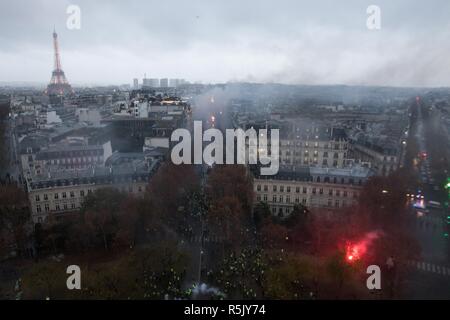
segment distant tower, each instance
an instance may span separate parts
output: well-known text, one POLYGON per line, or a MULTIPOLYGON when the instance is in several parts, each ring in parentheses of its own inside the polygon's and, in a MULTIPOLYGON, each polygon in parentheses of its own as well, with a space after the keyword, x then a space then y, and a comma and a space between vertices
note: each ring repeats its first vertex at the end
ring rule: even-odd
POLYGON ((164 78, 160 79, 160 87, 168 88, 167 87, 169 86, 168 79, 169 78, 164 78))
POLYGON ((61 67, 60 56, 57 35, 56 31, 54 29, 53 35, 54 57, 54 71, 53 69, 51 80, 47 87, 46 93, 49 95, 63 95, 72 94, 73 90, 66 78, 64 72, 61 67))

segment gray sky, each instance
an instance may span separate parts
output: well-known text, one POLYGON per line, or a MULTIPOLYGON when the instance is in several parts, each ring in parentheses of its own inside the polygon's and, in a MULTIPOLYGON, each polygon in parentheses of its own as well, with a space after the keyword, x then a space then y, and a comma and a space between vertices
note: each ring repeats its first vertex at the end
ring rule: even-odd
POLYGON ((49 81, 53 65, 52 31, 55 24, 59 37, 63 68, 69 81, 75 84, 114 84, 131 83, 134 76, 141 80, 145 72, 150 77, 184 78, 190 81, 214 82, 237 81, 272 82, 308 84, 344 84, 418 86, 450 86, 450 1, 444 0, 346 1, 254 0, 172 0, 112 1, 0 0, 0 81, 29 81, 45 83, 49 81), (368 30, 366 26, 367 6, 376 3, 381 9, 381 30, 368 30), (69 30, 66 26, 67 14, 66 9, 69 4, 77 4, 81 9, 81 30, 69 30))

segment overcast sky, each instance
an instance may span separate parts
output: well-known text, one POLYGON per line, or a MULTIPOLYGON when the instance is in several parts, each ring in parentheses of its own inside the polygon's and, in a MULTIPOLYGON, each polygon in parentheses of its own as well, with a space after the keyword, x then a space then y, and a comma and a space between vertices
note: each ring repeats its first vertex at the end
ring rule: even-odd
POLYGON ((450 86, 450 0, 329 1, 271 0, 172 0, 112 1, 0 0, 0 81, 28 81, 45 83, 49 81, 53 65, 52 31, 55 24, 59 37, 62 65, 68 79, 72 84, 116 84, 131 83, 133 78, 153 77, 184 78, 189 81, 216 82, 237 81, 270 82, 301 84, 347 84, 413 86, 450 86), (371 3, 381 7, 381 30, 370 30, 366 28, 367 8, 371 3), (70 30, 66 28, 67 8, 72 3, 81 8, 81 30, 70 30))

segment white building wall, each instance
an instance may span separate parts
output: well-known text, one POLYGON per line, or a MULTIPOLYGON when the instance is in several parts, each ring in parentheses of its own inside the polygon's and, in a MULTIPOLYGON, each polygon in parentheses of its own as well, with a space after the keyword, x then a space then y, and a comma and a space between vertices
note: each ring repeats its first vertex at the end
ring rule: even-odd
POLYGON ((86 196, 90 193, 98 189, 108 187, 113 187, 119 190, 138 196, 143 196, 147 185, 147 181, 138 181, 134 182, 129 182, 117 185, 105 184, 78 185, 68 186, 63 186, 44 189, 39 189, 31 190, 28 195, 31 208, 31 215, 33 223, 45 223, 48 219, 49 215, 54 214, 60 214, 74 212, 80 210, 81 207, 86 196))

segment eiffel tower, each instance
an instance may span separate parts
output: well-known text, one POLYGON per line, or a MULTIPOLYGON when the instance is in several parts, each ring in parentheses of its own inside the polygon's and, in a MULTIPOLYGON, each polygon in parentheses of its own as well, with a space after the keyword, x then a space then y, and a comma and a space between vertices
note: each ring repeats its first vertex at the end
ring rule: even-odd
POLYGON ((73 94, 73 90, 70 84, 69 84, 61 67, 59 48, 58 43, 58 39, 56 31, 54 29, 53 35, 54 57, 54 68, 50 82, 47 87, 46 93, 49 95, 66 95, 73 94))

